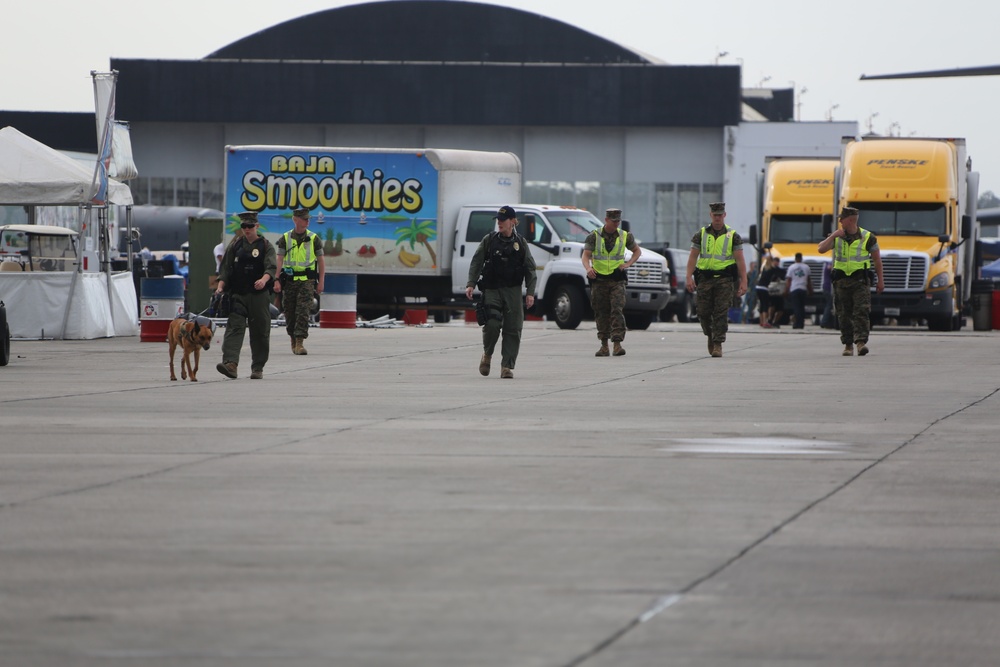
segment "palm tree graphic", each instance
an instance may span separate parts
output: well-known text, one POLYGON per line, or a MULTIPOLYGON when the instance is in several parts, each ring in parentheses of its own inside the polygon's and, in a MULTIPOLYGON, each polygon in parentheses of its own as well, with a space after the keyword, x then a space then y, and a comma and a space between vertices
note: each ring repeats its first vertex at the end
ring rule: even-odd
POLYGON ((437 258, 432 246, 428 241, 436 238, 435 220, 426 220, 419 222, 414 217, 408 227, 399 227, 394 232, 397 237, 396 246, 407 241, 412 249, 415 249, 415 244, 420 243, 426 248, 432 260, 432 267, 436 268, 437 258))

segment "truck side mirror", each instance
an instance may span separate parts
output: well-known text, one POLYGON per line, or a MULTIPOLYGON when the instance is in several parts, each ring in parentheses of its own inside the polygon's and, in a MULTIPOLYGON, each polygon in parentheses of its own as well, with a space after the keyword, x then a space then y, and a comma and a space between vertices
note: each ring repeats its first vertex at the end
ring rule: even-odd
POLYGON ((757 224, 751 224, 749 228, 749 240, 751 245, 756 246, 758 241, 757 234, 757 224))
POLYGON ((824 237, 829 236, 833 231, 833 226, 834 226, 832 214, 823 214, 821 217, 822 232, 824 237))
POLYGON ((525 230, 524 237, 531 241, 534 241, 536 237, 536 219, 534 214, 529 213, 525 215, 524 219, 525 225, 525 230))
POLYGON ((629 232, 630 232, 630 222, 627 220, 622 219, 621 223, 621 227, 624 231, 629 232))
POLYGON ((962 224, 961 229, 961 238, 964 240, 969 240, 972 236, 972 232, 973 228, 971 216, 967 215, 963 215, 961 220, 962 224))

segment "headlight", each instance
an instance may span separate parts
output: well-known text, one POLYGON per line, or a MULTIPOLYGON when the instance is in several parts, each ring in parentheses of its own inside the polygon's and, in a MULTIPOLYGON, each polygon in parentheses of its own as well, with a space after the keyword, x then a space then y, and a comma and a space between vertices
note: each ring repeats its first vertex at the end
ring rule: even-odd
POLYGON ((939 273, 932 278, 929 284, 929 289, 940 289, 948 286, 949 282, 949 273, 939 273))

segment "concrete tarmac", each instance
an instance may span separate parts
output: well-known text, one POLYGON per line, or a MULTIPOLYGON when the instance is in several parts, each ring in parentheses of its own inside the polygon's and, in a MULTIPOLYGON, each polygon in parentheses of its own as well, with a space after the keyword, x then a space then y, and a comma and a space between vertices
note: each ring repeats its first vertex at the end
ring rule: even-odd
POLYGON ((1000 377, 997 332, 932 333, 907 329, 876 329, 866 358, 845 358, 836 333, 809 326, 804 332, 733 325, 721 359, 710 358, 698 324, 659 324, 627 334, 624 357, 597 358, 593 322, 569 332, 543 322, 527 322, 514 380, 499 379, 499 352, 490 377, 478 375, 481 335, 476 325, 458 323, 397 329, 311 330, 307 356, 293 356, 285 333, 275 328, 264 380, 249 380, 249 347, 245 344, 238 381, 217 374, 222 330, 200 363, 199 382, 169 381, 166 344, 130 339, 12 342, 10 365, 0 371, 0 666, 165 666, 536 667, 993 666, 1000 660, 1000 377))

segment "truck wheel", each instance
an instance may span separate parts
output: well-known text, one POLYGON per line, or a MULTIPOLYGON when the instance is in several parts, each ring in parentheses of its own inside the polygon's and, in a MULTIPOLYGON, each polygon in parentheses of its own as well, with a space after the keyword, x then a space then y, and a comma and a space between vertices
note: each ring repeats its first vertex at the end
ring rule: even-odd
POLYGON ((632 330, 644 330, 648 329, 652 321, 653 311, 639 311, 637 312, 628 312, 624 313, 625 321, 627 329, 632 330))
POLYGON ((581 288, 571 284, 564 284, 555 288, 551 301, 550 316, 560 329, 576 329, 582 321, 585 307, 585 298, 581 288))
POLYGON ((953 330, 953 320, 951 316, 942 316, 940 317, 928 318, 927 325, 929 331, 933 331, 948 332, 953 330))
POLYGON ((0 337, 3 337, 0 341, 0 366, 7 366, 10 356, 10 336, 9 327, 6 318, 6 312, 5 308, 0 307, 0 337))

